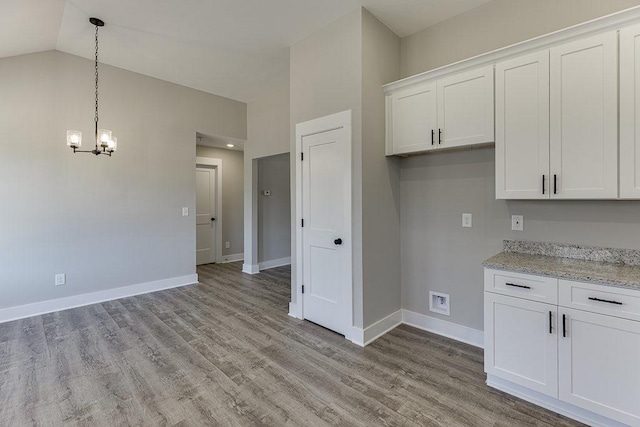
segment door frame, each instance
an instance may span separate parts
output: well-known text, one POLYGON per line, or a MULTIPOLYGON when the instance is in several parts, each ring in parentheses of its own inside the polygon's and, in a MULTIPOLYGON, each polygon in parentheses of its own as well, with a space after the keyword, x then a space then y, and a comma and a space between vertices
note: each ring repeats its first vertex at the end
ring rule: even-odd
MULTIPOLYGON (((215 224, 216 235, 215 250, 216 250, 215 259, 215 263, 221 263, 223 259, 222 250, 222 214, 221 216, 222 208, 222 160, 213 158, 201 157, 196 157, 196 168, 200 167, 211 168, 215 170, 216 178, 216 206, 214 214, 216 219, 215 224)), ((194 208, 194 218, 193 225, 195 230, 196 225, 195 222, 196 212, 194 208)), ((194 186, 194 197, 195 195, 195 184, 194 186)))
MULTIPOLYGON (((348 163, 352 169, 352 134, 351 130, 352 116, 351 109, 342 112, 296 124, 295 156, 295 228, 296 232, 295 240, 296 244, 295 257, 296 303, 290 307, 290 314, 294 314, 298 319, 304 319, 304 311, 302 294, 303 270, 303 236, 301 223, 303 207, 302 190, 302 147, 303 137, 344 128, 347 130, 347 139, 349 158, 348 163), (293 309, 297 308, 297 314, 293 309)), ((349 330, 353 328, 353 252, 348 265, 348 273, 350 277, 351 291, 347 303, 351 325, 347 325, 349 330)), ((345 233, 353 242, 352 222, 348 222, 345 233)), ((352 217, 352 179, 348 190, 351 194, 349 206, 349 217, 352 217)), ((345 337, 349 339, 349 332, 345 337)))

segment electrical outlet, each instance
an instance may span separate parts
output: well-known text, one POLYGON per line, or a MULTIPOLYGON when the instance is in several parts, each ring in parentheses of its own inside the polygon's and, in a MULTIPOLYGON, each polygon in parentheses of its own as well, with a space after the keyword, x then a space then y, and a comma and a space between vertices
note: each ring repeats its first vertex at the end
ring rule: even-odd
POLYGON ((182 216, 185 217, 189 215, 189 208, 187 207, 183 207, 182 210, 182 216))
POLYGON ((471 228, 472 226, 472 214, 470 213, 463 213, 462 216, 462 227, 467 228, 471 228))
POLYGON ((512 215, 512 230, 515 231, 523 231, 524 227, 524 219, 522 215, 512 215))
POLYGON ((67 284, 66 283, 66 275, 64 274, 56 274, 55 277, 55 286, 59 286, 67 284))
POLYGON ((225 242, 225 248, 228 249, 230 248, 230 242, 225 242))
POLYGON ((429 310, 436 313, 448 316, 450 316, 450 295, 437 292, 429 291, 429 310))

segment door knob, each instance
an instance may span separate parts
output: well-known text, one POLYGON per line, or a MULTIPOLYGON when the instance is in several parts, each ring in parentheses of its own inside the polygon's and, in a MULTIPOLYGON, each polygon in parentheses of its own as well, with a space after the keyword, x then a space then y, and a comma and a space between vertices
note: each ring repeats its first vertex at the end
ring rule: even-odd
POLYGON ((341 245, 342 243, 342 239, 340 238, 338 238, 334 240, 334 244, 337 245, 341 245))
POLYGON ((216 219, 217 218, 213 217, 212 216, 211 221, 216 221, 216 219))

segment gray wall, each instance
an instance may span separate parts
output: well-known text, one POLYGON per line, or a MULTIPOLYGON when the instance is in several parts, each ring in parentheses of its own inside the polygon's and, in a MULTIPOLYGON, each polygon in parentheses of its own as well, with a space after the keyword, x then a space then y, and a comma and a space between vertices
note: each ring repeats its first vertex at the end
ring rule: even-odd
MULTIPOLYGON (((363 323, 362 302, 362 159, 360 155, 362 142, 362 61, 361 44, 362 13, 360 8, 292 46, 290 52, 290 74, 291 152, 295 152, 295 124, 346 110, 352 110, 353 193, 352 202, 353 223, 352 234, 353 243, 354 325, 361 328, 363 323)), ((295 277, 295 243, 297 227, 292 222, 292 302, 296 303, 298 298, 295 277)), ((292 160, 292 217, 295 217, 295 162, 292 160)))
POLYGON ((640 0, 494 0, 476 8, 402 39, 401 72, 403 77, 409 76, 503 47, 564 28, 624 9, 639 5, 640 0))
POLYGON ((259 263, 291 257, 291 214, 290 177, 290 158, 289 153, 277 155, 258 159, 258 257, 259 263), (264 190, 269 190, 271 195, 266 197, 263 193, 264 190))
POLYGON ((263 157, 289 152, 290 148, 290 91, 289 84, 271 89, 250 100, 247 105, 247 125, 248 139, 245 145, 244 174, 244 264, 250 266, 258 265, 258 218, 257 159, 263 157))
POLYGON ((246 140, 246 104, 197 91, 112 67, 101 66, 101 125, 112 130, 119 138, 119 151, 111 158, 72 153, 65 143, 67 128, 83 131, 85 147, 90 146, 93 129, 93 61, 54 51, 0 59, 0 255, 0 308, 8 307, 195 273, 195 216, 181 217, 181 207, 195 208, 195 133, 222 134, 246 140), (67 273, 66 286, 54 287, 55 273, 67 273))
POLYGON ((222 239, 223 244, 222 255, 229 255, 242 254, 244 241, 243 233, 243 171, 244 153, 241 151, 196 145, 196 155, 199 157, 206 157, 222 160, 222 239), (225 248, 225 242, 230 242, 230 248, 225 248))
MULTIPOLYGON (((477 329, 483 330, 483 280, 481 262, 501 250, 501 243, 504 238, 564 242, 640 249, 640 202, 600 201, 495 201, 494 148, 457 153, 444 153, 401 160, 401 222, 402 300, 403 308, 432 316, 477 329), (428 312, 428 290, 445 292, 451 294, 451 317, 428 312), (512 214, 524 215, 524 232, 511 232, 510 218, 512 214), (473 229, 461 228, 461 213, 473 213, 473 229)), ((496 0, 401 41, 403 73, 411 74, 424 71, 431 67, 500 47, 626 7, 637 2, 619 1, 549 1, 496 0)))
POLYGON ((400 75, 400 40, 394 33, 367 11, 363 9, 362 20, 362 113, 363 117, 362 140, 362 209, 364 214, 362 218, 364 309, 364 328, 401 308, 400 273, 400 160, 396 158, 385 158, 385 98, 381 89, 382 85, 398 79, 400 75))

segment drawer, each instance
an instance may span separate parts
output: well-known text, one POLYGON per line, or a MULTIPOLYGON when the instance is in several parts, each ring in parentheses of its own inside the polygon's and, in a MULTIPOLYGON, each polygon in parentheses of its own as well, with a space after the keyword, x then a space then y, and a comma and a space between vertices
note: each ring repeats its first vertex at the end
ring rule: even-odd
POLYGON ((640 290, 628 289, 588 283, 563 280, 559 280, 559 305, 565 307, 623 318, 640 321, 640 290))
POLYGON ((558 279, 499 270, 485 269, 484 287, 485 291, 536 301, 552 304, 557 304, 558 298, 558 279))

